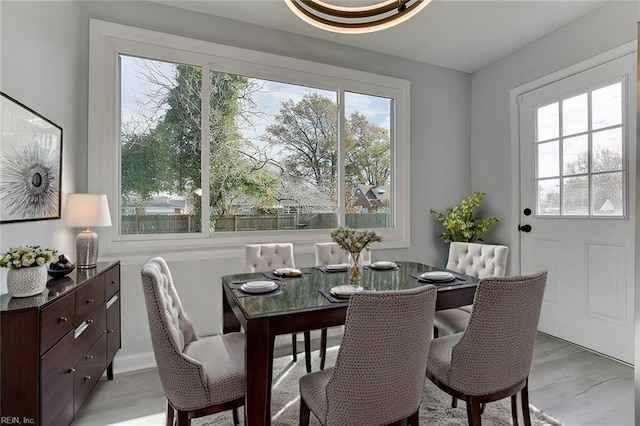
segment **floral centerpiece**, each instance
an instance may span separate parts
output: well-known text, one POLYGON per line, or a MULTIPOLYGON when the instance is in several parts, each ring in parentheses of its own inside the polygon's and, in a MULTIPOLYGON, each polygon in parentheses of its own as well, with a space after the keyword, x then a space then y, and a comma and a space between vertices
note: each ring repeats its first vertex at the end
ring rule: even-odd
POLYGON ((359 231, 345 227, 340 227, 330 233, 334 242, 338 244, 342 249, 349 253, 349 262, 350 266, 349 273, 349 281, 352 283, 359 283, 362 279, 362 251, 373 243, 382 241, 382 237, 374 231, 359 231))
POLYGON ((474 192, 472 195, 460 201, 458 205, 448 210, 446 214, 440 212, 433 209, 429 212, 436 216, 437 220, 442 224, 445 230, 439 237, 448 242, 472 242, 477 241, 482 234, 487 231, 490 226, 500 221, 501 217, 497 216, 481 219, 474 216, 474 209, 480 205, 485 195, 483 192, 474 192))
POLYGON ((58 250, 26 245, 10 249, 0 256, 0 267, 10 268, 7 274, 7 289, 11 296, 16 297, 23 297, 32 296, 41 293, 46 286, 47 278, 47 273, 46 264, 52 261, 58 250))

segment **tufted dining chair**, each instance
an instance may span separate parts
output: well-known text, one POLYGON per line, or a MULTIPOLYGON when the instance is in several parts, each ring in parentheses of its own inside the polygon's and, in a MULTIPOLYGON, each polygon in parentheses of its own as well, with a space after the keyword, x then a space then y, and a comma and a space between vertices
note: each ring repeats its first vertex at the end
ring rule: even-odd
POLYGON ((141 276, 154 354, 161 382, 167 401, 167 425, 173 425, 177 412, 177 426, 190 425, 192 419, 232 409, 234 424, 238 424, 237 408, 244 404, 245 386, 244 360, 245 348, 245 339, 243 333, 231 333, 202 338, 198 337, 184 310, 175 288, 171 273, 164 259, 158 256, 147 261, 141 271, 141 276))
MULTIPOLYGON (((482 279, 490 277, 500 277, 505 275, 509 250, 508 246, 460 242, 451 242, 446 269, 482 279)), ((445 334, 458 333, 464 331, 469 320, 473 305, 467 305, 461 307, 438 311, 435 316, 434 323, 434 337, 445 334)))
MULTIPOLYGON (((292 243, 271 243, 267 244, 250 244, 245 246, 245 272, 266 272, 285 267, 295 268, 295 264, 292 243)), ((310 340, 311 342, 310 331, 304 332, 305 360, 307 372, 311 372, 311 357, 310 340)), ((293 362, 297 362, 297 336, 294 332, 291 336, 293 362)))
POLYGON ((453 396, 466 401, 469 426, 481 425, 481 405, 511 396, 512 422, 517 426, 517 393, 520 392, 524 420, 526 425, 531 424, 528 402, 528 376, 530 371, 536 334, 547 276, 546 271, 532 275, 482 279, 478 285, 469 324, 464 332, 437 338, 432 341, 427 364, 427 377, 441 389, 453 396))
POLYGON ((311 411, 322 425, 371 425, 394 424, 418 425, 418 413, 423 393, 424 377, 431 339, 431 332, 436 296, 436 288, 430 284, 409 290, 369 292, 361 292, 352 296, 347 310, 344 335, 334 367, 308 374, 300 378, 300 425, 309 425, 311 411))
MULTIPOLYGON (((324 266, 334 264, 339 264, 348 263, 349 259, 349 253, 340 247, 337 243, 331 242, 314 243, 315 258, 316 266, 324 266)), ((371 263, 371 250, 364 250, 362 254, 363 262, 365 265, 371 263)))

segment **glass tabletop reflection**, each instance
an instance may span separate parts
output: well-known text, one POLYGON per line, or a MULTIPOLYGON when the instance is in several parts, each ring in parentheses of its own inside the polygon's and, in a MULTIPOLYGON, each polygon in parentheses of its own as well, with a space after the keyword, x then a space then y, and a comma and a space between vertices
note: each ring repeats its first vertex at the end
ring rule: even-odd
MULTIPOLYGON (((300 268, 303 273, 300 277, 280 279, 281 285, 279 290, 272 293, 249 295, 242 294, 240 298, 232 289, 238 288, 240 284, 251 281, 260 281, 269 279, 263 273, 235 274, 222 277, 223 284, 242 310, 247 318, 252 318, 275 315, 300 310, 330 309, 341 305, 346 307, 346 303, 336 303, 329 300, 318 291, 322 289, 330 289, 336 286, 349 284, 347 272, 325 272, 315 267, 300 268)), ((387 270, 376 270, 365 267, 363 271, 363 281, 359 284, 369 291, 402 290, 427 285, 427 283, 419 281, 416 277, 425 272, 432 271, 446 271, 446 269, 434 267, 416 262, 397 261, 398 268, 387 270)), ((457 288, 477 285, 478 280, 461 274, 454 273, 466 281, 457 280, 455 284, 442 283, 437 286, 439 291, 445 291, 452 288, 457 288)))

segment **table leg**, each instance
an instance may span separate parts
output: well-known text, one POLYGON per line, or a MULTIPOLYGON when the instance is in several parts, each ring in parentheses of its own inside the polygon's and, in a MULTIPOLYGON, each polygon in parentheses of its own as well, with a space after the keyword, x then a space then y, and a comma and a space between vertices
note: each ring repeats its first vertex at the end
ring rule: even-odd
POLYGON ((269 336, 269 325, 266 319, 247 321, 246 332, 245 369, 246 381, 245 412, 246 424, 251 425, 270 425, 270 394, 274 337, 269 336))
POLYGON ((233 312, 227 298, 227 295, 225 291, 223 285, 222 290, 223 312, 223 333, 237 332, 240 331, 241 327, 240 323, 233 312))

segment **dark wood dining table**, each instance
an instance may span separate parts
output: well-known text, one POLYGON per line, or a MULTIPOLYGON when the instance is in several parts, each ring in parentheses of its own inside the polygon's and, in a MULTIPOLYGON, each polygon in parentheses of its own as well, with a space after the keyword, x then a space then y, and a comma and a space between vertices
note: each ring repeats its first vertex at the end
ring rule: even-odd
MULTIPOLYGON (((281 278, 279 289, 269 293, 250 295, 239 289, 242 284, 251 281, 274 279, 272 272, 228 275, 222 277, 223 305, 223 333, 239 331, 241 327, 246 331, 245 365, 246 385, 245 407, 246 425, 270 425, 271 387, 274 341, 274 336, 344 325, 349 300, 334 302, 320 292, 335 286, 349 284, 347 272, 326 272, 316 267, 301 268, 303 275, 293 278, 281 278)), ((390 270, 375 270, 365 266, 361 285, 371 291, 408 289, 428 284, 415 278, 425 272, 446 270, 415 262, 397 261, 398 267, 390 270)), ((456 276, 455 281, 437 284, 436 311, 471 304, 479 279, 450 271, 456 276)))

